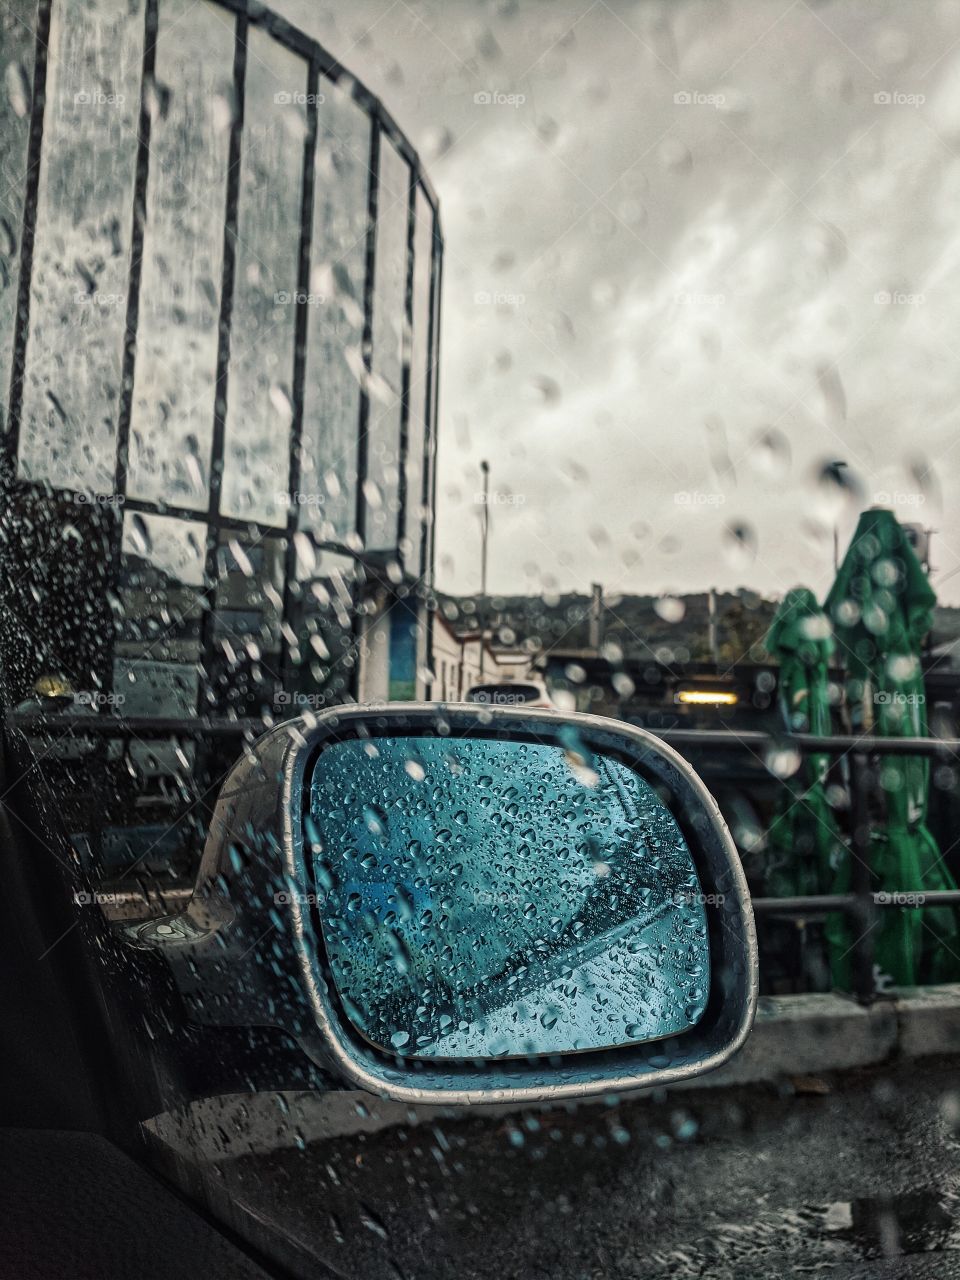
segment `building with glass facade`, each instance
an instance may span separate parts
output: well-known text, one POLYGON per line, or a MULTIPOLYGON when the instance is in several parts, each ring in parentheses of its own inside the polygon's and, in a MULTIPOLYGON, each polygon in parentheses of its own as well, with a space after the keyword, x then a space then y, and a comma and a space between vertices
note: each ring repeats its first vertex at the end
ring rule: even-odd
POLYGON ((67 693, 70 714, 122 715, 129 731, 110 739, 90 730, 90 750, 117 758, 118 813, 84 817, 81 780, 87 735, 74 736, 69 802, 94 843, 126 839, 132 802, 170 846, 171 816, 197 802, 223 761, 239 754, 227 723, 216 742, 190 723, 278 718, 344 701, 427 696, 441 243, 436 197, 412 147, 381 104, 321 47, 267 10, 244 0, 94 0, 80 11, 66 0, 21 1, 24 21, 5 19, 11 71, 0 111, 0 173, 6 193, 0 216, 0 378, 8 389, 3 437, 0 587, 3 596, 2 673, 8 703, 35 710, 37 679, 53 677, 67 693), (161 722, 177 722, 177 735, 160 737, 161 722))

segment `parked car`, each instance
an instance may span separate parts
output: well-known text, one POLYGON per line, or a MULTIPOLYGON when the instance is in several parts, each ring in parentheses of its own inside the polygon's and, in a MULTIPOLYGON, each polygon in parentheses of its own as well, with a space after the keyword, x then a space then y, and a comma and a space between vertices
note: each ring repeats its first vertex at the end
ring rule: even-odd
POLYGON ((553 709, 554 705, 546 686, 542 681, 528 680, 523 682, 505 682, 477 684, 470 687, 466 695, 466 702, 502 707, 519 706, 534 708, 553 709))

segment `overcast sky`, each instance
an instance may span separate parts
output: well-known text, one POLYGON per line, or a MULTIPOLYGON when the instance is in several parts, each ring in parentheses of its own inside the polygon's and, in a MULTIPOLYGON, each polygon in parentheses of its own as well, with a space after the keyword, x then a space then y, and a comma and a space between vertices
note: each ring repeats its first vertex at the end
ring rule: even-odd
MULTIPOLYGON (((277 0, 276 7, 319 39, 382 98, 422 154, 440 197, 445 249, 441 368, 438 575, 442 588, 474 591, 479 583, 478 462, 489 458, 496 503, 492 511, 490 586, 494 591, 585 590, 597 580, 609 591, 664 592, 747 585, 775 595, 802 581, 822 594, 831 583, 833 524, 845 546, 861 507, 882 500, 902 518, 934 526, 934 585, 960 566, 960 411, 960 1, 682 0, 655 2, 501 0, 497 3, 277 0), (843 460, 860 492, 848 498, 815 482, 820 464, 843 460)), ((941 599, 960 604, 959 571, 941 587, 941 599)))

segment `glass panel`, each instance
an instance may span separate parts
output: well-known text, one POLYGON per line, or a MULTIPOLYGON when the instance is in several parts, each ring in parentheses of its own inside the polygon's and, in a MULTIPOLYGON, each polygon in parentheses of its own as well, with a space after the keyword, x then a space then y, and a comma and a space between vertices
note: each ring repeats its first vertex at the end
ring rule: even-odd
POLYGON ((385 137, 381 137, 373 316, 372 376, 370 384, 366 490, 366 546, 370 549, 393 549, 397 542, 397 517, 399 494, 399 457, 407 256, 407 235, 410 168, 385 137))
POLYGON ((373 1044, 414 1057, 464 1057, 561 1053, 655 1039, 687 1030, 703 1016, 709 984, 709 953, 703 897, 688 846, 673 816, 650 785, 612 757, 584 760, 556 745, 514 741, 381 738, 335 743, 321 753, 312 778, 308 838, 315 843, 321 923, 333 976, 351 1020, 373 1044))
POLYGON ((123 715, 173 717, 195 714, 198 694, 206 527, 202 523, 127 511, 124 520, 118 592, 121 611, 114 656, 114 692, 123 715))
POLYGON ((207 507, 216 379, 227 165, 234 96, 232 73, 235 29, 222 13, 194 0, 164 0, 160 14, 154 86, 148 88, 152 115, 136 365, 128 469, 128 495, 199 510, 207 507))
POLYGON ((292 391, 302 191, 302 150, 306 124, 307 68, 305 62, 258 29, 250 31, 246 75, 236 266, 228 388, 223 485, 219 509, 229 515, 285 526, 288 506, 290 432, 293 415, 292 391))
MULTIPOLYGON (((125 512, 117 593, 120 604, 113 664, 112 709, 124 717, 158 717, 168 719, 193 716, 197 708, 200 671, 206 526, 202 523, 129 511, 125 512)), ((135 731, 106 743, 109 786, 103 789, 95 822, 97 874, 106 878, 137 866, 141 873, 162 867, 183 869, 198 851, 201 836, 191 811, 196 798, 197 744, 193 739, 154 736, 135 731)))
POLYGON ((420 612, 415 598, 408 596, 396 600, 388 605, 389 635, 388 697, 390 701, 410 701, 416 699, 420 643, 423 630, 420 612))
POLYGON ((142 3, 139 17, 131 19, 129 9, 104 0, 85 7, 81 22, 63 0, 53 5, 35 247, 31 281, 30 322, 27 357, 29 371, 23 391, 19 470, 26 479, 47 481, 56 486, 110 494, 114 487, 117 421, 120 397, 137 140, 137 128, 143 33, 142 3))
POLYGON ((407 453, 405 463, 406 504, 403 557, 407 572, 419 577, 423 571, 421 560, 425 512, 423 502, 423 490, 425 474, 426 418, 430 372, 429 348, 433 234, 433 212, 422 190, 418 186, 415 208, 412 351, 408 401, 407 453))
POLYGON ((357 470, 368 198, 370 123, 362 108, 321 79, 323 101, 319 104, 310 282, 300 494, 293 495, 298 506, 299 525, 333 541, 347 542, 356 532, 357 470))
POLYGON ((210 661, 213 704, 221 715, 257 716, 272 706, 277 689, 282 686, 281 663, 281 627, 286 539, 277 537, 255 538, 226 531, 222 532, 217 557, 217 584, 213 627, 214 647, 210 661))
POLYGON ((10 14, 3 28, 4 60, 6 64, 6 92, 0 92, 0 190, 4 193, 0 208, 0 390, 0 428, 4 423, 13 352, 19 278, 20 236, 20 211, 23 206, 28 167, 27 156, 34 63, 35 34, 31 26, 10 14))
POLYGON ((305 534, 297 535, 295 581, 289 621, 293 642, 291 646, 291 683, 277 696, 276 713, 281 719, 310 709, 319 710, 345 700, 354 686, 357 658, 353 627, 356 605, 357 564, 349 557, 315 549, 305 534))

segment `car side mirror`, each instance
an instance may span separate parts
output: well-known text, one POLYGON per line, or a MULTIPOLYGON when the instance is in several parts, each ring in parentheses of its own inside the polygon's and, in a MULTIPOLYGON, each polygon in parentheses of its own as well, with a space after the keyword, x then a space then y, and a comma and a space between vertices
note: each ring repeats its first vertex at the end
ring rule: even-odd
POLYGON ((185 914, 128 928, 128 941, 164 952, 195 1020, 208 1025, 270 1024, 286 1030, 313 1061, 345 1085, 411 1103, 529 1102, 580 1097, 677 1082, 720 1065, 742 1045, 753 1021, 757 991, 756 942, 749 895, 735 847, 711 796, 683 758, 652 735, 616 721, 536 710, 405 704, 373 710, 341 709, 284 723, 256 742, 228 776, 218 800, 193 897, 185 914))

